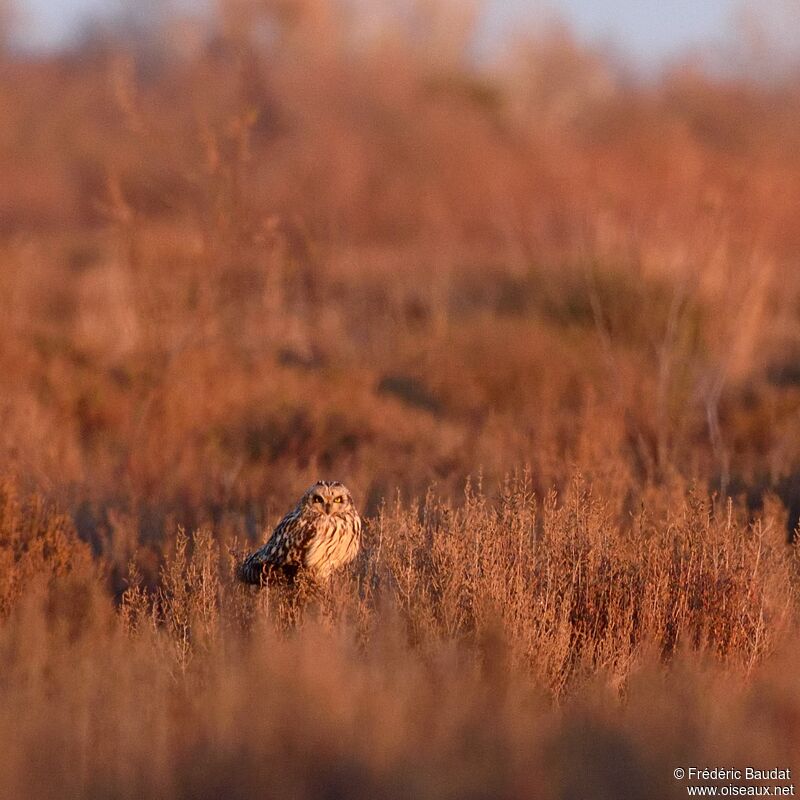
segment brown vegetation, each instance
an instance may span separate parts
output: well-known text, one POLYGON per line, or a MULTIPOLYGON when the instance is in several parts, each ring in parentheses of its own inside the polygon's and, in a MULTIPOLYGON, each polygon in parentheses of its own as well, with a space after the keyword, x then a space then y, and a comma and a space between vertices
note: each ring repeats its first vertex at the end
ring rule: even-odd
POLYGON ((798 562, 786 540, 800 515, 800 227, 800 83, 794 78, 761 85, 683 67, 647 84, 635 81, 558 30, 509 48, 501 65, 476 67, 467 30, 433 7, 370 28, 324 2, 224 3, 211 33, 169 19, 133 38, 96 35, 71 54, 33 58, 0 56, 0 682, 0 786, 7 797, 673 797, 686 791, 671 775, 677 766, 795 767, 800 745, 800 696, 790 672, 797 652, 798 562), (262 537, 307 485, 320 476, 345 480, 370 519, 359 565, 321 590, 255 592, 232 581, 235 554, 262 537))

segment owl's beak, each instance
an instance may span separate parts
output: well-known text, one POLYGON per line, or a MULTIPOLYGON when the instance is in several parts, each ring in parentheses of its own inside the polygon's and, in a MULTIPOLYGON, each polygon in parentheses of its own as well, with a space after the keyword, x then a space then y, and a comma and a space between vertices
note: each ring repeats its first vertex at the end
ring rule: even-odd
POLYGON ((331 512, 332 506, 331 502, 326 502, 324 505, 325 511, 328 516, 331 512))

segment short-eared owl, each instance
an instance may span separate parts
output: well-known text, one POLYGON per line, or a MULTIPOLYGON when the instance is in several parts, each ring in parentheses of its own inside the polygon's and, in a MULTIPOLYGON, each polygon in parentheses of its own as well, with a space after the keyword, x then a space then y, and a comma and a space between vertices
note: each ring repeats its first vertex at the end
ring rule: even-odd
POLYGON ((239 578, 246 583, 261 584, 271 576, 278 575, 293 579, 298 572, 306 573, 315 580, 324 580, 335 570, 353 560, 360 548, 362 523, 349 490, 339 482, 318 481, 307 490, 294 509, 283 518, 264 545, 245 559, 239 569, 239 578))

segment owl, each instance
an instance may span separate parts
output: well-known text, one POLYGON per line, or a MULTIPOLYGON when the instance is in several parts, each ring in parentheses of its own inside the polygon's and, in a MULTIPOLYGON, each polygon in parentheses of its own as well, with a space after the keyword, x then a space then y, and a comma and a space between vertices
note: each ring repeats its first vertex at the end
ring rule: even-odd
POLYGON ((324 580, 334 571, 352 561, 358 553, 361 542, 362 522, 349 491, 341 482, 318 481, 307 490, 294 509, 281 520, 266 543, 245 559, 239 568, 238 577, 245 583, 262 584, 270 577, 282 576, 291 582, 300 572, 318 582, 324 580))

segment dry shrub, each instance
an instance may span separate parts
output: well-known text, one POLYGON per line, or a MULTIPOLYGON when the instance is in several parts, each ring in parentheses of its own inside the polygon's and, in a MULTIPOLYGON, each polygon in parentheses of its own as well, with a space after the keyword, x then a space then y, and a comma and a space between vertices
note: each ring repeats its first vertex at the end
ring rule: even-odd
POLYGON ((101 570, 93 558, 89 546, 79 539, 69 516, 54 511, 38 493, 21 500, 18 480, 6 475, 0 485, 0 586, 0 618, 5 619, 30 589, 55 583, 64 584, 71 578, 75 582, 100 582, 101 570))
POLYGON ((456 508, 429 497, 420 514, 399 508, 388 519, 378 518, 383 557, 375 569, 385 568, 409 625, 412 640, 466 638, 470 641, 499 623, 515 659, 530 669, 556 694, 562 693, 573 679, 603 671, 623 681, 643 645, 654 645, 665 658, 684 645, 727 656, 745 666, 755 662, 778 642, 788 621, 793 595, 790 566, 775 518, 748 525, 740 512, 713 506, 692 492, 664 519, 652 520, 644 513, 632 524, 623 525, 578 477, 560 500, 553 492, 538 504, 526 477, 510 483, 497 506, 468 489, 464 503, 456 508))

